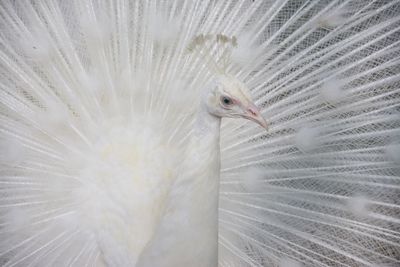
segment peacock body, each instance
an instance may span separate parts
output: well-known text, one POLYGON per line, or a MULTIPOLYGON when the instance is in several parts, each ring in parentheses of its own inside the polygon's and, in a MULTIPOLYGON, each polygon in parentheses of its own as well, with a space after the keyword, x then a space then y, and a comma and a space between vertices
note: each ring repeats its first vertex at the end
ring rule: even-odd
POLYGON ((400 0, 371 0, 197 1, 183 0, 161 1, 95 0, 52 1, 48 0, 0 1, 0 266, 207 266, 396 266, 400 264, 400 0), (245 119, 220 119, 238 116, 240 109, 214 108, 220 105, 215 88, 230 94, 255 116, 245 119), (260 108, 270 127, 267 132, 249 119, 266 126, 256 107, 260 108))

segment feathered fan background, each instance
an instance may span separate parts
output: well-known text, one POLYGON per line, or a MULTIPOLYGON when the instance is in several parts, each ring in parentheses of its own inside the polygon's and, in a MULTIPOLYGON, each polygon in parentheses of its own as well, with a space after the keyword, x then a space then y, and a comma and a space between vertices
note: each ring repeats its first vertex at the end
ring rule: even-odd
POLYGON ((238 40, 234 48, 226 48, 224 56, 213 50, 209 53, 217 62, 224 60, 228 72, 244 82, 250 88, 253 98, 271 123, 269 132, 261 131, 259 127, 243 120, 223 121, 221 136, 221 174, 219 228, 219 266, 400 266, 400 0, 328 1, 309 0, 171 1, 85 0, 58 1, 44 0, 19 1, 1 0, 0 7, 0 266, 105 266, 101 251, 105 246, 121 252, 126 248, 97 233, 101 229, 113 226, 101 224, 101 216, 115 216, 114 226, 129 234, 137 220, 147 220, 145 212, 132 214, 131 194, 142 194, 143 200, 154 195, 126 185, 127 172, 135 172, 150 178, 167 169, 173 169, 179 159, 175 150, 165 149, 164 143, 177 150, 186 149, 195 110, 201 90, 214 79, 205 59, 188 51, 189 42, 201 34, 223 34, 238 40), (144 173, 140 165, 123 168, 118 164, 133 162, 135 157, 154 162, 154 170, 144 173))

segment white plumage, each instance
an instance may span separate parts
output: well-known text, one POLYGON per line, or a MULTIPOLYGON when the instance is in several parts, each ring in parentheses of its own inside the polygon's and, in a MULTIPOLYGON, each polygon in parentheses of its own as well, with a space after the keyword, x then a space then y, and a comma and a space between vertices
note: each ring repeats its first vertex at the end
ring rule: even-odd
POLYGON ((79 0, 66 1, 28 0, 21 1, 1 0, 0 8, 0 266, 176 266, 275 266, 398 266, 400 262, 400 48, 400 0, 362 0, 206 1, 175 0, 169 1, 79 0), (266 126, 251 99, 262 111, 270 126, 267 132, 250 119, 266 126), (220 117, 240 117, 249 119, 224 119, 220 126, 220 117))

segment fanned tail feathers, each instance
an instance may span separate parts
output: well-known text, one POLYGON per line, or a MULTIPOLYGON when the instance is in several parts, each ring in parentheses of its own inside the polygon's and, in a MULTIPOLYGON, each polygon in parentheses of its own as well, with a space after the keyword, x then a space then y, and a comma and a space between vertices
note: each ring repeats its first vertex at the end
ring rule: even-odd
POLYGON ((214 76, 228 73, 243 81, 271 124, 269 132, 262 132, 257 126, 241 120, 223 121, 221 147, 222 158, 219 227, 219 266, 238 266, 396 266, 400 264, 400 60, 400 4, 399 0, 335 1, 286 0, 282 1, 133 1, 123 0, 23 1, 1 0, 0 8, 0 266, 133 266, 155 220, 147 215, 148 209, 158 210, 148 203, 156 197, 161 204, 171 180, 160 181, 159 177, 173 177, 191 134, 191 128, 201 92, 212 83, 214 76), (145 181, 130 177, 146 177, 145 181))

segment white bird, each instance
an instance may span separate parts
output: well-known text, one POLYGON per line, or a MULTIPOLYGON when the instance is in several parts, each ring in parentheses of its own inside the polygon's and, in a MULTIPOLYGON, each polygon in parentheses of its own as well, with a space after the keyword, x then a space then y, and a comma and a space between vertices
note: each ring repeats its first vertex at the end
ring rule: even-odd
POLYGON ((0 9, 0 266, 131 266, 142 267, 281 266, 400 266, 400 0, 342 0, 200 1, 58 0, 1 0, 0 9))

